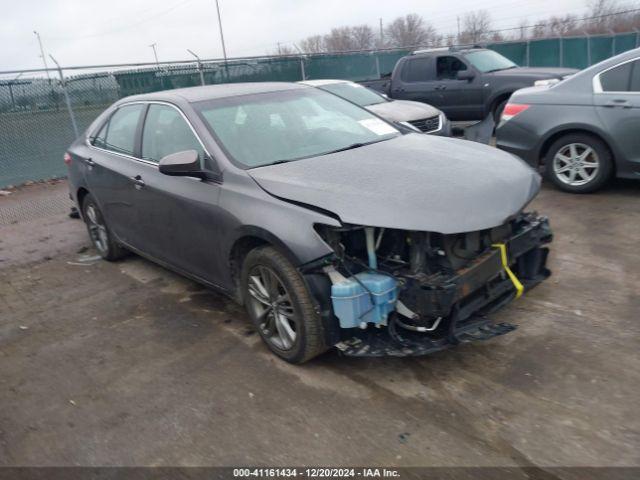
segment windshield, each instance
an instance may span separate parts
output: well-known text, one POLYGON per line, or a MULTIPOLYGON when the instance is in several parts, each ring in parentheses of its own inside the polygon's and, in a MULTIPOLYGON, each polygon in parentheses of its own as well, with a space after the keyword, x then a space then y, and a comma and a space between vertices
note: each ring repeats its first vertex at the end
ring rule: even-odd
POLYGON ((518 67, 515 63, 498 53, 491 50, 481 50, 468 53, 465 56, 468 61, 478 70, 485 73, 518 67))
POLYGON ((361 85, 349 82, 343 82, 341 83, 333 83, 319 86, 318 88, 328 91, 345 99, 364 107, 371 105, 383 103, 387 101, 384 97, 361 85))
POLYGON ((332 94, 313 88, 298 89, 224 98, 196 103, 194 106, 212 133, 231 158, 246 168, 251 168, 320 155, 389 139, 401 134, 397 129, 358 106, 352 104, 332 94))

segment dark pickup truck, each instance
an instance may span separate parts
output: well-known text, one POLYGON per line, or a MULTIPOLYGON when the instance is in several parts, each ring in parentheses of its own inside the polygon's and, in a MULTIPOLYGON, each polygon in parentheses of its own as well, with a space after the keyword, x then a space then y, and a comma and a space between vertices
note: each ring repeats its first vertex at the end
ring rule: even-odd
POLYGON ((520 67, 505 57, 492 50, 477 47, 460 49, 451 48, 420 50, 402 58, 397 62, 390 77, 377 80, 360 82, 361 84, 379 91, 393 99, 418 101, 430 104, 443 111, 450 120, 481 120, 492 113, 496 122, 512 92, 525 87, 554 83, 578 71, 574 69, 560 68, 530 68, 520 67))

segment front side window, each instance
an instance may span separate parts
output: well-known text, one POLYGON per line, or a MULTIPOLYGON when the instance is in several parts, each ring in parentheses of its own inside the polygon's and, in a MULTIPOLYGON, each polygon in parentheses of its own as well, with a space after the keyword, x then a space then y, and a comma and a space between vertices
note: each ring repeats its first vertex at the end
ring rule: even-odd
POLYGON ((327 154, 341 149, 354 148, 399 136, 400 131, 362 108, 334 95, 318 89, 305 88, 299 89, 232 97, 201 102, 193 104, 211 132, 231 158, 246 168, 250 168, 327 154))
POLYGON ((137 128, 141 113, 144 107, 143 104, 121 106, 113 115, 106 126, 106 133, 103 148, 110 150, 114 152, 133 156, 135 152, 135 141, 137 128))
POLYGON ((457 58, 452 56, 443 56, 437 58, 436 69, 436 75, 438 80, 451 79, 457 79, 457 72, 463 70, 467 70, 467 66, 463 62, 457 58))
POLYGON ((406 82, 417 82, 433 80, 430 68, 431 66, 431 59, 427 57, 423 58, 415 58, 406 61, 403 67, 402 74, 402 80, 406 82))
POLYGON ((477 51, 473 51, 464 55, 467 60, 479 71, 485 73, 516 68, 518 68, 516 64, 502 55, 492 50, 479 50, 477 51))
POLYGON ((631 85, 631 80, 634 63, 638 63, 638 61, 634 62, 628 62, 606 71, 600 75, 600 83, 604 92, 625 92, 630 91, 631 85))
POLYGON ((204 155, 202 146, 185 120, 177 109, 167 105, 151 104, 145 120, 142 139, 142 158, 157 163, 165 156, 182 151, 191 150, 197 151, 201 160, 204 155))
POLYGON ((330 92, 363 107, 383 103, 387 101, 384 97, 361 85, 349 82, 342 82, 323 85, 319 88, 330 92))

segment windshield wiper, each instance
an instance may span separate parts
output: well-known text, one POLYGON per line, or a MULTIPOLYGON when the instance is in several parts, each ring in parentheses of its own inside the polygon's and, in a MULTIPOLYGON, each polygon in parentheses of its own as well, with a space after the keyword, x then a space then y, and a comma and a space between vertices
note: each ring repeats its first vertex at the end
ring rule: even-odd
POLYGON ((492 69, 484 73, 490 73, 498 71, 508 70, 510 69, 517 68, 517 66, 515 65, 503 68, 492 69))
POLYGON ((368 145, 380 142, 386 140, 388 140, 388 138, 384 138, 386 139, 380 139, 368 142, 359 142, 351 144, 347 146, 330 151, 324 153, 321 155, 327 155, 340 152, 354 149, 362 147, 368 145))

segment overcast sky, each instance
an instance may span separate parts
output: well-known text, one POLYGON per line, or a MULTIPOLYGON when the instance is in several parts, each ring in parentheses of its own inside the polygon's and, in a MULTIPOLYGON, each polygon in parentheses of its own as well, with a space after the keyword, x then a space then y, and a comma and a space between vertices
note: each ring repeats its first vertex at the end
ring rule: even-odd
MULTIPOLYGON (((1 0, 5 7, 0 18, 0 70, 42 67, 37 40, 32 30, 39 30, 47 55, 51 53, 64 66, 154 61, 150 45, 155 42, 160 60, 179 60, 188 58, 187 48, 192 49, 203 58, 219 58, 222 54, 214 0, 1 0)), ((552 14, 585 13, 587 0, 533 0, 527 1, 499 0, 219 0, 228 56, 261 55, 275 50, 278 42, 290 45, 309 35, 328 32, 331 27, 367 23, 377 28, 380 17, 387 23, 398 16, 416 12, 443 33, 456 32, 456 16, 475 9, 487 9, 491 14, 494 28, 516 27, 526 17, 530 23, 552 14)))

